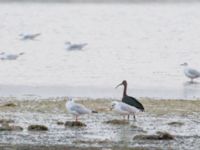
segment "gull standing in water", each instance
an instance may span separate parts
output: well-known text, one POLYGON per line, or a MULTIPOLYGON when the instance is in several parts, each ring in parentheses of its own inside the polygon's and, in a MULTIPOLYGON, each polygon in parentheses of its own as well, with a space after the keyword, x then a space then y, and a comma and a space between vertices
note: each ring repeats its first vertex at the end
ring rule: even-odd
POLYGON ((195 69, 189 67, 188 64, 189 63, 184 62, 186 63, 181 64, 181 66, 184 66, 184 70, 183 70, 186 77, 190 78, 191 79, 191 83, 193 83, 193 79, 199 78, 200 76, 200 72, 195 69))
POLYGON ((69 42, 65 42, 65 49, 68 50, 82 50, 87 44, 87 43, 73 44, 72 43, 68 41, 69 42))
POLYGON ((24 52, 22 52, 18 54, 8 54, 2 53, 0 57, 1 60, 15 60, 20 56, 24 54, 24 52))
POLYGON ((124 120, 125 118, 125 116, 128 115, 133 115, 134 116, 134 120, 136 120, 135 115, 136 112, 140 112, 139 111, 138 109, 127 104, 126 103, 114 101, 113 103, 112 101, 112 105, 111 110, 113 110, 117 113, 123 116, 124 120))
POLYGON ((41 35, 41 33, 29 34, 31 33, 22 33, 18 35, 21 37, 21 40, 33 40, 37 37, 41 35))
POLYGON ((93 111, 85 107, 84 105, 76 103, 74 101, 71 97, 66 103, 66 107, 67 111, 75 116, 76 120, 76 122, 78 121, 78 117, 81 115, 89 114, 94 113, 98 113, 95 111, 93 111))

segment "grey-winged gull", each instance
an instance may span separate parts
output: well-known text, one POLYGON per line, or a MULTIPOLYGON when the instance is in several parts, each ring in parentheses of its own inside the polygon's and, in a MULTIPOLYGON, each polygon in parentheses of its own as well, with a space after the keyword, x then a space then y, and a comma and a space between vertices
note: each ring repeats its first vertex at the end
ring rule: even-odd
POLYGON ((123 102, 121 102, 113 101, 112 103, 111 110, 112 110, 116 113, 121 115, 125 118, 126 115, 132 115, 134 116, 134 120, 136 120, 135 115, 136 112, 140 112, 138 111, 140 110, 135 107, 133 107, 123 102))
POLYGON ((33 34, 29 33, 23 33, 19 34, 21 40, 33 40, 37 37, 41 35, 41 33, 37 33, 33 34))
POLYGON ((65 49, 68 50, 72 50, 70 51, 75 50, 81 50, 87 45, 89 44, 85 43, 82 43, 78 44, 69 42, 65 42, 65 49))
POLYGON ((184 62, 186 63, 181 64, 181 66, 184 66, 184 70, 183 71, 186 77, 190 78, 191 80, 192 83, 194 81, 192 80, 200 77, 200 72, 197 70, 190 67, 189 67, 188 63, 184 62))
POLYGON ((98 113, 95 111, 93 111, 88 108, 87 109, 84 105, 80 104, 74 102, 74 99, 70 98, 66 103, 66 108, 68 112, 75 116, 76 120, 76 122, 78 121, 78 117, 81 115, 89 114, 94 113, 98 113))

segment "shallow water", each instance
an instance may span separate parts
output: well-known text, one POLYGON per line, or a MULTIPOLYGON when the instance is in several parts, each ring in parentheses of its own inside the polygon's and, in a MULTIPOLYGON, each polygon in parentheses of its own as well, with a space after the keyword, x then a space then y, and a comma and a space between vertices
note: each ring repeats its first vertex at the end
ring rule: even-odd
POLYGON ((48 146, 63 145, 67 147, 73 146, 80 147, 100 147, 105 148, 122 147, 126 148, 131 147, 141 147, 149 149, 199 149, 200 147, 200 129, 199 125, 200 113, 198 109, 196 109, 200 104, 197 100, 192 102, 197 104, 193 107, 193 111, 187 111, 191 108, 186 107, 190 101, 182 101, 183 106, 179 106, 180 101, 157 101, 153 100, 143 101, 143 102, 146 107, 146 112, 136 114, 137 121, 133 121, 132 116, 129 124, 121 125, 106 124, 105 121, 116 119, 122 119, 122 117, 115 114, 109 110, 110 100, 102 101, 101 100, 95 101, 91 104, 91 101, 81 101, 81 103, 99 110, 98 114, 87 115, 79 118, 82 122, 86 123, 87 127, 76 128, 64 127, 64 125, 57 125, 57 121, 70 121, 74 120, 74 117, 67 113, 65 109, 64 110, 63 100, 55 101, 50 99, 46 101, 18 101, 15 107, 5 107, 1 106, 0 114, 0 118, 8 119, 12 119, 15 121, 14 125, 19 125, 23 127, 24 131, 14 132, 0 132, 0 144, 21 145, 30 145, 34 146, 43 145, 48 146), (133 140, 134 136, 144 134, 154 134, 158 131, 166 131, 173 135, 176 139, 168 141, 162 140, 158 141, 154 140, 133 140), (31 124, 39 124, 46 125, 50 130, 46 132, 33 132, 27 131, 27 127, 31 124), (159 103, 163 103, 166 107, 159 110, 159 103), (173 122, 178 122, 183 125, 168 125, 173 122), (178 109, 175 110, 171 109, 170 105, 176 105, 178 109), (153 107, 160 112, 153 111, 149 108, 153 107), (147 101, 151 101, 155 105, 151 105, 147 101))
POLYGON ((64 95, 73 96, 102 97, 120 97, 120 92, 111 89, 124 79, 128 80, 129 86, 129 93, 137 97, 146 96, 150 97, 177 98, 193 98, 200 97, 198 84, 192 85, 188 85, 180 67, 180 63, 187 62, 200 70, 199 51, 200 44, 198 39, 200 34, 199 25, 200 12, 199 7, 200 3, 148 3, 114 4, 95 4, 89 3, 85 5, 80 4, 54 3, 0 3, 0 33, 2 37, 0 40, 1 45, 0 52, 16 53, 23 52, 26 53, 14 61, 0 61, 1 94, 6 96, 15 95, 34 94, 44 96, 48 93, 48 87, 52 87, 52 91, 56 91, 53 96, 60 96, 64 95), (71 41, 76 43, 83 42, 87 42, 88 46, 82 51, 75 51, 69 52, 64 49, 64 41, 71 41), (34 41, 20 41, 18 35, 24 32, 33 33, 40 32, 43 34, 34 41), (6 90, 8 86, 11 90, 6 90), (67 90, 62 90, 63 86, 67 90), (56 90, 57 86, 59 90, 56 90))

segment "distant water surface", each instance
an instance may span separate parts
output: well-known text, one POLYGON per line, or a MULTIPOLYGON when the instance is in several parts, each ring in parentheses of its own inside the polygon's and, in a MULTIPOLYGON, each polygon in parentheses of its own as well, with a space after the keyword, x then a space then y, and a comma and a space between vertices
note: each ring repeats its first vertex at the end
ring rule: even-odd
POLYGON ((186 62, 200 70, 200 11, 200 3, 170 3, 166 4, 160 3, 144 3, 118 4, 89 4, 85 5, 79 4, 55 3, 1 3, 0 6, 0 44, 0 52, 15 53, 25 52, 26 53, 14 61, 0 61, 0 88, 2 96, 34 94, 49 96, 64 96, 111 97, 121 97, 122 89, 115 90, 114 87, 124 79, 128 81, 129 94, 138 97, 185 98, 199 98, 200 94, 199 89, 200 85, 198 82, 192 85, 187 82, 188 80, 183 74, 180 64, 186 62), (64 44, 67 40, 76 43, 88 42, 88 44, 83 51, 65 51, 64 44), (43 34, 34 41, 23 41, 19 40, 18 33, 34 33, 40 32, 43 34))

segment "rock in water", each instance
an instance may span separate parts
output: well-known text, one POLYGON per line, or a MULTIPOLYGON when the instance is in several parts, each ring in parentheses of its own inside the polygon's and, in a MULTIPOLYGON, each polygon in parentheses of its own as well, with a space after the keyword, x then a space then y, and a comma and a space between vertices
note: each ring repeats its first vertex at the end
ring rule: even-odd
POLYGON ((158 132, 154 135, 137 135, 132 139, 137 140, 173 140, 174 138, 175 137, 170 134, 166 132, 158 132))
POLYGON ((178 127, 183 126, 185 124, 182 122, 170 122, 167 124, 171 126, 178 127))
POLYGON ((47 127, 43 125, 31 125, 29 126, 28 127, 28 131, 48 131, 48 127, 47 127))
POLYGON ((0 119, 0 124, 9 123, 7 124, 11 123, 14 123, 14 120, 10 119, 0 119))
POLYGON ((85 127, 86 125, 86 124, 79 121, 66 121, 65 123, 65 127, 85 127))
POLYGON ((17 105, 11 102, 9 103, 7 103, 2 106, 9 107, 13 107, 17 106, 17 105))
POLYGON ((21 131, 24 129, 22 127, 13 125, 11 126, 8 124, 4 123, 0 128, 0 131, 21 131))
POLYGON ((57 121, 57 125, 64 125, 64 122, 60 121, 57 121))

